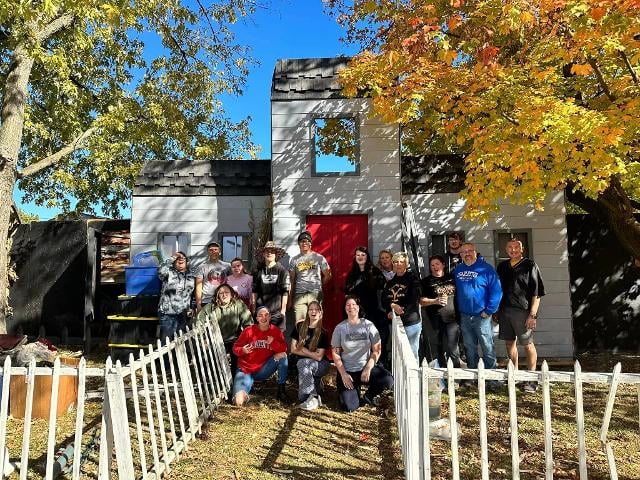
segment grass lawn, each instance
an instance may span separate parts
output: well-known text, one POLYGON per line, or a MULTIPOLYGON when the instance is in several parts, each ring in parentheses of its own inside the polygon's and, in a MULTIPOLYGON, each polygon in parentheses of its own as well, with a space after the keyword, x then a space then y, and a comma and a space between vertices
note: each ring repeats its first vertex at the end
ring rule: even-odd
MULTIPOLYGON (((227 405, 221 406, 212 422, 208 425, 205 436, 192 444, 167 478, 228 479, 400 479, 404 477, 394 416, 381 408, 366 407, 353 414, 339 412, 335 400, 313 412, 306 412, 293 407, 284 407, 275 401, 273 389, 265 387, 254 395, 248 407, 241 409, 227 405)), ((609 433, 616 457, 619 480, 640 479, 640 433, 638 404, 636 387, 620 386, 609 433)), ((573 390, 570 385, 553 384, 551 397, 553 430, 554 479, 579 479, 573 390)), ((541 393, 526 395, 518 392, 520 468, 522 480, 544 478, 544 444, 541 393)), ((494 479, 511 479, 510 434, 507 389, 501 392, 488 394, 488 405, 490 477, 494 479)), ((457 405, 458 421, 461 427, 460 449, 461 479, 480 479, 480 454, 477 392, 474 388, 460 392, 457 405)), ((588 472, 590 479, 609 479, 606 459, 598 438, 607 395, 606 386, 584 385, 584 399, 587 442, 588 472)), ((432 479, 451 479, 451 455, 448 442, 435 441, 432 445, 432 479)), ((443 394, 443 416, 447 415, 447 396, 443 394)), ((335 398, 335 390, 328 388, 326 399, 335 398)))
POLYGON ((399 480, 404 478, 395 425, 395 417, 378 408, 364 407, 350 415, 340 412, 335 401, 335 389, 328 386, 326 396, 329 405, 312 412, 304 411, 293 406, 287 407, 274 400, 275 392, 265 385, 263 389, 254 393, 248 407, 242 408, 225 405, 221 406, 208 426, 204 437, 190 444, 189 449, 175 466, 167 479, 283 479, 372 479, 399 480))

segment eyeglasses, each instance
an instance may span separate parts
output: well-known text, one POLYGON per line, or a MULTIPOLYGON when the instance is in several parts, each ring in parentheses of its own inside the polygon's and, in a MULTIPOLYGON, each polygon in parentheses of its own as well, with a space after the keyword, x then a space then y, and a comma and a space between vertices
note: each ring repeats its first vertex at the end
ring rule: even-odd
POLYGON ((225 290, 220 291, 218 292, 218 296, 227 295, 231 295, 231 292, 225 289, 225 290))
POLYGON ((476 251, 473 249, 469 250, 459 250, 461 251, 458 253, 464 254, 468 254, 473 253, 476 251))

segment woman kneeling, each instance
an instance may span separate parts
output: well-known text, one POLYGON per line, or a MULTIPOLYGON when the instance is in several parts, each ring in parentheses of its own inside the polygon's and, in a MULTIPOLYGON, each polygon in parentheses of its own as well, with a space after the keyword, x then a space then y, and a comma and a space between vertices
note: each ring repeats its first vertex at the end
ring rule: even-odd
POLYGON ((240 407, 248 401, 253 382, 267 379, 277 371, 278 375, 278 400, 287 401, 285 386, 288 368, 287 351, 287 345, 280 329, 270 324, 270 316, 269 309, 263 306, 256 309, 256 316, 257 324, 252 325, 244 330, 233 346, 233 352, 238 358, 238 369, 234 376, 233 391, 233 402, 240 407))
POLYGON ((360 407, 359 387, 363 384, 369 385, 362 401, 369 404, 375 404, 376 397, 385 390, 393 387, 393 378, 390 372, 377 364, 381 351, 381 342, 379 333, 372 322, 364 318, 360 318, 360 309, 358 297, 347 295, 345 303, 346 319, 336 326, 331 341, 334 363, 338 372, 336 382, 341 404, 346 411, 351 412, 360 407))
POLYGON ((319 302, 313 301, 309 303, 305 320, 298 323, 291 335, 291 353, 300 357, 297 362, 299 384, 298 391, 298 398, 300 402, 300 408, 307 410, 313 410, 322 405, 321 397, 322 389, 322 377, 328 372, 329 362, 325 357, 325 352, 328 347, 328 333, 322 326, 322 308, 319 302))

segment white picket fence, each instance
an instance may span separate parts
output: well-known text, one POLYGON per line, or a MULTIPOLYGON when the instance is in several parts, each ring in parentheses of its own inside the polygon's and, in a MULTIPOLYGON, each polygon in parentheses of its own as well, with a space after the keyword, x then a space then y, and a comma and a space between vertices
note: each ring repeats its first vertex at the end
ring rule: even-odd
POLYGON ((27 391, 21 455, 18 463, 20 479, 33 478, 39 472, 29 471, 29 457, 34 458, 34 453, 47 455, 43 478, 50 480, 56 478, 65 464, 71 467, 69 473, 74 480, 81 478, 160 479, 180 456, 226 396, 232 380, 218 324, 207 322, 178 335, 175 339, 140 352, 137 360, 131 354, 128 365, 112 364, 109 358, 104 368, 87 368, 85 359, 81 360, 78 368, 62 367, 56 358, 53 368, 36 367, 34 361, 27 367, 12 367, 8 357, 2 370, 2 399, 0 403, 0 466, 9 462, 5 458, 9 408, 10 377, 21 374, 27 383, 27 391), (57 448, 65 446, 55 443, 58 433, 56 416, 59 380, 62 375, 77 376, 78 382, 75 432, 65 432, 73 435, 72 455, 61 462, 57 448), (52 376, 51 402, 46 452, 30 452, 31 432, 31 417, 35 378, 40 375, 52 376), (99 432, 99 452, 97 456, 97 467, 90 471, 82 471, 82 454, 92 432, 85 426, 86 402, 88 398, 103 400, 99 432), (102 378, 103 391, 91 392, 87 391, 87 378, 102 378))
POLYGON ((429 368, 425 361, 420 368, 412 352, 401 322, 396 316, 392 323, 394 394, 395 407, 406 480, 432 479, 429 421, 429 380, 448 378, 448 401, 451 436, 451 479, 456 480, 460 479, 460 456, 458 441, 455 380, 470 380, 477 382, 479 403, 479 437, 481 456, 481 480, 489 480, 489 454, 487 436, 486 382, 491 380, 506 381, 509 401, 510 438, 513 480, 520 479, 520 456, 518 444, 518 413, 516 399, 516 381, 537 381, 542 388, 545 458, 545 479, 549 480, 553 478, 552 412, 550 398, 551 383, 570 383, 574 385, 575 396, 577 436, 578 468, 580 480, 587 480, 587 451, 585 443, 585 419, 583 405, 583 383, 610 385, 599 437, 602 448, 607 457, 610 479, 617 480, 616 457, 607 436, 614 407, 617 390, 620 384, 637 384, 638 412, 638 427, 640 432, 640 374, 621 374, 621 364, 616 365, 612 373, 583 373, 577 360, 573 372, 550 372, 545 361, 540 372, 517 371, 510 362, 507 370, 485 370, 481 359, 478 369, 456 369, 450 360, 447 368, 429 368))

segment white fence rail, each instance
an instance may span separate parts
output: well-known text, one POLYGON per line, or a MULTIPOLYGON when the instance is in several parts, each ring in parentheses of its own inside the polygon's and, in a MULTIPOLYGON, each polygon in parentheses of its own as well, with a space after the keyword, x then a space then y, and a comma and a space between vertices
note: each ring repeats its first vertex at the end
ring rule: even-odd
POLYGON ((479 433, 481 472, 482 480, 489 480, 489 453, 487 435, 487 415, 486 386, 489 381, 507 382, 509 405, 509 424, 513 479, 520 479, 520 458, 518 442, 518 413, 516 401, 516 381, 537 381, 542 388, 544 432, 545 478, 552 479, 554 466, 552 432, 552 416, 550 393, 552 383, 570 383, 574 385, 576 415, 578 467, 580 480, 587 480, 587 451, 585 443, 585 418, 583 406, 583 383, 610 385, 600 431, 599 439, 607 460, 610 479, 617 480, 616 458, 608 436, 609 426, 613 412, 617 390, 620 384, 637 384, 638 412, 638 427, 640 432, 640 374, 623 374, 619 363, 611 373, 582 373, 580 365, 576 360, 573 372, 550 372, 545 361, 540 372, 516 371, 510 361, 508 369, 485 370, 481 359, 478 369, 456 369, 450 360, 447 368, 429 368, 425 361, 420 368, 412 352, 401 322, 396 316, 392 323, 394 394, 395 408, 406 479, 432 479, 429 419, 429 379, 447 379, 449 418, 451 433, 451 479, 456 480, 460 479, 460 461, 458 441, 455 380, 468 380, 477 382, 479 405, 479 433))
MULTIPOLYGON (((12 377, 23 376, 27 386, 20 458, 12 456, 13 464, 18 466, 20 479, 39 477, 52 480, 64 473, 72 479, 86 478, 157 479, 170 470, 172 464, 201 430, 203 425, 226 396, 232 380, 218 324, 207 322, 178 335, 175 339, 140 352, 139 358, 130 357, 128 365, 112 364, 109 358, 104 368, 87 368, 85 359, 81 359, 78 368, 62 367, 58 358, 52 368, 36 367, 34 361, 27 367, 12 367, 8 357, 2 369, 2 395, 0 403, 0 466, 9 464, 7 444, 9 427, 15 430, 15 419, 9 417, 10 383, 12 377), (32 413, 35 380, 39 376, 52 376, 48 432, 45 451, 35 451, 32 435, 32 413), (57 410, 61 376, 78 377, 74 431, 61 432, 58 428, 57 410), (82 468, 88 448, 95 444, 100 446, 92 468, 82 468), (103 399, 102 409, 88 414, 86 398, 103 399), (88 392, 87 380, 92 378, 105 389, 101 391, 88 392), (46 458, 45 464, 30 468, 30 458, 46 458), (91 413, 99 427, 93 428, 87 418, 91 413), (61 437, 74 439, 68 444, 59 441, 61 437)), ((6 478, 8 471, 0 473, 0 478, 6 478)))

